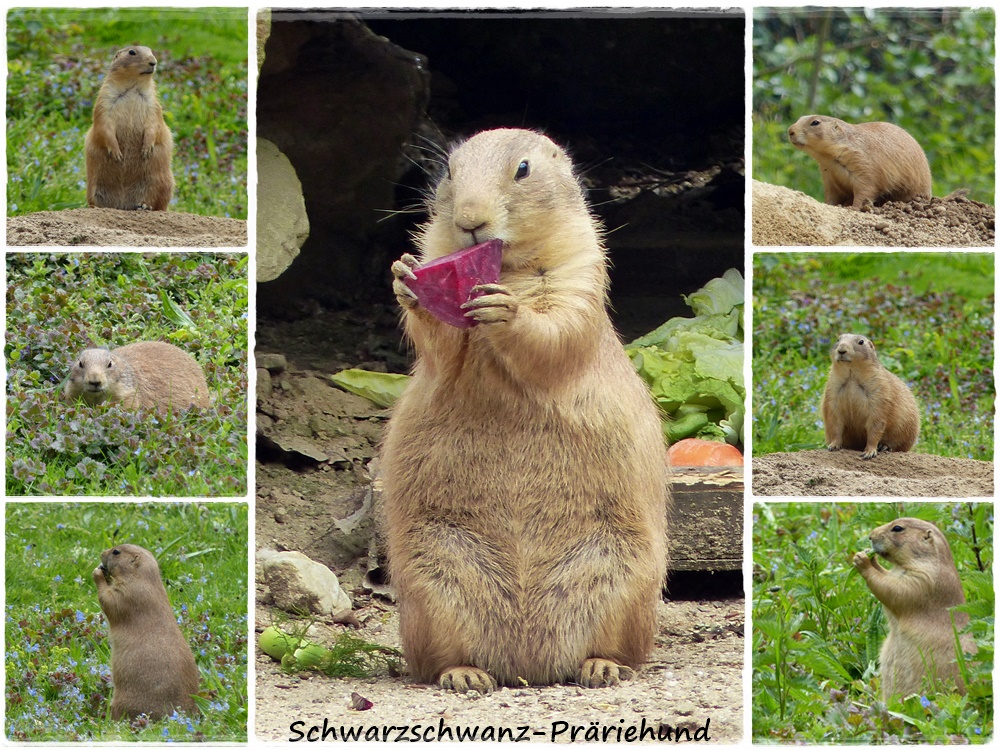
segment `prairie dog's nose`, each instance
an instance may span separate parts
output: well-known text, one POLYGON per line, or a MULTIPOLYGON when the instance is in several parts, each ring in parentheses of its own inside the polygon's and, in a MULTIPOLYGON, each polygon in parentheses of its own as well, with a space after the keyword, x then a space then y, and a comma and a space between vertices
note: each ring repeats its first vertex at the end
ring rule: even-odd
POLYGON ((462 230, 473 233, 483 230, 489 223, 488 213, 484 204, 480 201, 467 200, 460 203, 456 206, 455 218, 454 220, 457 227, 462 230))

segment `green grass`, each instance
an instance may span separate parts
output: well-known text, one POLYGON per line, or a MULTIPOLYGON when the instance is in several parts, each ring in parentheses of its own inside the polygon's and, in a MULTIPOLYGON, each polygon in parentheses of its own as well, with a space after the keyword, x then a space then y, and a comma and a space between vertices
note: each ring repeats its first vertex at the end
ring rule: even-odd
POLYGON ((246 741, 247 719, 248 604, 247 599, 248 510, 245 503, 163 503, 141 504, 89 503, 8 503, 6 507, 5 597, 6 737, 15 741, 104 742, 139 741, 246 741), (125 541, 145 547, 158 559, 167 592, 185 638, 192 647, 202 677, 198 700, 202 715, 147 722, 112 721, 109 712, 111 695, 108 629, 91 576, 103 549, 125 541))
POLYGON ((161 9, 22 8, 7 12, 8 71, 7 104, 8 215, 86 206, 84 135, 91 125, 93 104, 114 52, 129 43, 152 47, 158 61, 156 79, 166 121, 175 136, 173 170, 177 185, 170 209, 206 215, 247 219, 247 139, 248 24, 246 8, 161 9))
POLYGON ((992 570, 993 504, 929 504, 913 503, 855 504, 773 503, 754 506, 753 519, 752 735, 755 741, 809 744, 860 744, 988 742, 993 734, 993 696, 992 685, 994 610, 992 570), (961 696, 949 690, 893 699, 887 706, 880 699, 877 656, 886 632, 881 606, 849 562, 854 553, 871 549, 867 535, 876 527, 902 516, 915 516, 935 523, 947 536, 966 592, 969 628, 978 646, 977 663, 969 663, 968 694, 961 696))
POLYGON ((247 256, 243 254, 14 253, 7 255, 7 412, 6 495, 197 496, 243 496, 247 486, 247 256), (114 347, 140 340, 167 340, 192 354, 204 369, 214 401, 210 408, 163 414, 105 405, 94 407, 62 400, 60 387, 76 354, 92 345, 114 347))
POLYGON ((829 348, 842 332, 868 335, 874 342, 883 364, 912 387, 922 411, 921 434, 915 452, 989 460, 993 457, 994 390, 993 385, 993 255, 980 253, 825 253, 813 255, 757 253, 754 260, 753 345, 753 455, 825 447, 820 405, 830 365, 829 348))

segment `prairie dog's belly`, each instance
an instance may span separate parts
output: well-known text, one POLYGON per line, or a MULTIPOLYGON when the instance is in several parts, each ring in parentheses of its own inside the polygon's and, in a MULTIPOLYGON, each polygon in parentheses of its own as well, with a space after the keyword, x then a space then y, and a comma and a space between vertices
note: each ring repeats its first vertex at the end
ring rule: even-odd
POLYGON ((835 405, 845 420, 850 423, 864 423, 869 417, 874 407, 870 394, 863 389, 854 379, 848 381, 836 392, 835 405))
POLYGON ((105 116, 113 125, 114 134, 122 153, 125 158, 139 156, 142 149, 146 121, 150 114, 150 103, 136 93, 129 93, 116 100, 108 110, 105 116))

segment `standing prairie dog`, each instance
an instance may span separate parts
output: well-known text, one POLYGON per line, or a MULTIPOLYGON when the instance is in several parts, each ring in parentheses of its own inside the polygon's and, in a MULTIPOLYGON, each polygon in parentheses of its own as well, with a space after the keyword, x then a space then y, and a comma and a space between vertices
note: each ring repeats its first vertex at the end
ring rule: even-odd
POLYGON ((824 203, 859 209, 868 201, 878 206, 888 201, 911 201, 917 198, 931 199, 931 173, 925 153, 917 141, 903 129, 890 123, 878 122, 851 124, 836 118, 820 115, 805 115, 787 130, 792 144, 812 157, 819 163, 824 187, 824 203))
POLYGON ((862 450, 862 459, 872 459, 881 451, 909 451, 916 442, 920 427, 919 408, 909 388, 895 375, 884 368, 879 360, 873 343, 867 337, 851 334, 842 334, 831 351, 832 363, 822 402, 822 409, 827 446, 832 452, 841 449, 862 450))
MULTIPOLYGON (((960 630, 968 624, 969 616, 962 612, 951 612, 949 608, 965 603, 964 593, 947 539, 933 523, 913 518, 899 518, 874 530, 869 537, 874 551, 894 566, 889 572, 865 552, 857 552, 853 558, 853 564, 877 599, 883 604, 888 622, 888 634, 880 652, 881 677, 883 700, 888 701, 892 695, 905 696, 925 690, 925 677, 954 679, 960 691, 965 692, 958 668, 952 617, 956 629, 960 630)), ((971 653, 975 651, 975 643, 966 635, 961 638, 962 649, 971 653)))
POLYGON ((454 150, 430 204, 430 217, 416 240, 424 262, 494 238, 504 241, 500 282, 479 287, 484 294, 465 305, 477 326, 461 329, 444 324, 422 308, 406 284, 418 259, 405 254, 392 268, 406 332, 417 352, 412 381, 395 406, 383 448, 384 515, 390 575, 399 595, 402 645, 414 678, 455 690, 489 692, 498 685, 541 685, 570 681, 593 688, 629 679, 652 650, 656 610, 666 569, 667 474, 664 442, 656 405, 625 354, 606 313, 608 278, 601 229, 590 213, 568 155, 548 137, 527 130, 501 129, 479 133, 454 150))
POLYGON ((132 210, 139 209, 166 210, 172 195, 174 184, 171 165, 173 143, 171 133, 165 123, 153 76, 157 60, 148 46, 133 46, 119 50, 114 56, 111 67, 100 89, 94 106, 92 126, 85 138, 88 206, 132 210))
POLYGON ((192 696, 198 692, 199 674, 191 649, 181 633, 161 578, 157 561, 148 550, 133 544, 121 544, 102 552, 101 563, 91 574, 97 587, 100 605, 108 620, 110 629, 112 679, 114 688, 111 704, 112 719, 133 718, 143 713, 154 719, 171 715, 175 709, 192 713, 198 711, 192 696))
POLYGON ((79 398, 92 405, 109 402, 128 407, 156 408, 162 411, 186 409, 192 406, 206 407, 210 405, 208 388, 202 368, 192 356, 175 346, 164 342, 152 341, 134 343, 112 350, 97 348, 84 350, 75 360, 64 388, 64 397, 68 400, 79 398))

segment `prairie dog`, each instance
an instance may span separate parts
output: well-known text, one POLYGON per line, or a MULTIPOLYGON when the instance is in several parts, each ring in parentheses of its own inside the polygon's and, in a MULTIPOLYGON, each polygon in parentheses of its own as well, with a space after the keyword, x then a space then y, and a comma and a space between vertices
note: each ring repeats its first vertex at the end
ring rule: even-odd
MULTIPOLYGON (((957 663, 952 617, 958 631, 967 626, 969 618, 965 612, 950 612, 950 608, 966 602, 963 590, 947 539, 933 523, 913 518, 899 518, 874 530, 869 536, 874 551, 894 566, 889 572, 865 552, 854 554, 853 563, 874 595, 884 605, 889 631, 880 653, 881 674, 883 699, 887 701, 894 694, 905 696, 923 690, 926 676, 954 679, 960 691, 964 690, 957 663)), ((963 650, 975 652, 975 644, 969 636, 962 636, 963 650)))
POLYGON ((449 154, 449 174, 439 182, 430 204, 430 219, 417 236, 420 259, 426 261, 490 239, 504 242, 500 283, 479 287, 486 293, 465 305, 479 325, 466 329, 447 326, 425 311, 405 284, 418 260, 409 254, 393 264, 394 289, 402 308, 405 331, 417 352, 412 381, 395 406, 383 448, 384 514, 390 574, 399 596, 403 649, 414 678, 455 690, 489 692, 497 686, 575 681, 589 687, 612 685, 630 677, 652 649, 656 607, 666 570, 666 513, 668 501, 666 451, 657 407, 623 351, 606 312, 608 278, 601 230, 589 210, 567 154, 549 138, 528 130, 502 129, 478 133, 449 154))
POLYGON ((126 407, 156 408, 162 411, 186 409, 192 406, 206 407, 210 404, 208 388, 202 368, 193 357, 177 347, 167 343, 154 341, 133 343, 113 350, 98 348, 85 350, 74 360, 63 394, 68 401, 80 398, 91 405, 107 402, 118 403, 126 407))
POLYGON ((192 696, 198 692, 199 674, 193 655, 178 626, 161 578, 157 562, 148 550, 133 544, 121 544, 102 552, 101 563, 91 574, 97 587, 100 605, 109 622, 114 690, 111 705, 112 719, 133 718, 143 713, 155 720, 170 715, 176 710, 192 713, 198 710, 192 696))
POLYGON ((819 164, 823 181, 825 203, 858 209, 868 202, 877 205, 890 201, 911 201, 917 198, 931 199, 931 172, 925 153, 917 141, 903 129, 890 123, 878 122, 851 124, 836 118, 820 115, 805 115, 788 129, 789 139, 794 146, 814 158, 819 164))
POLYGON ((173 141, 171 133, 164 120, 153 77, 157 61, 149 47, 133 46, 116 51, 109 71, 100 89, 94 106, 93 123, 85 138, 88 206, 132 210, 137 209, 166 210, 172 195, 174 183, 171 167, 173 141))
POLYGON ((908 387, 896 376, 881 366, 872 340, 860 335, 842 334, 831 352, 832 363, 822 402, 822 408, 827 446, 831 452, 843 448, 862 451, 861 459, 873 459, 881 451, 909 451, 916 442, 920 427, 920 416, 916 401, 908 387))

